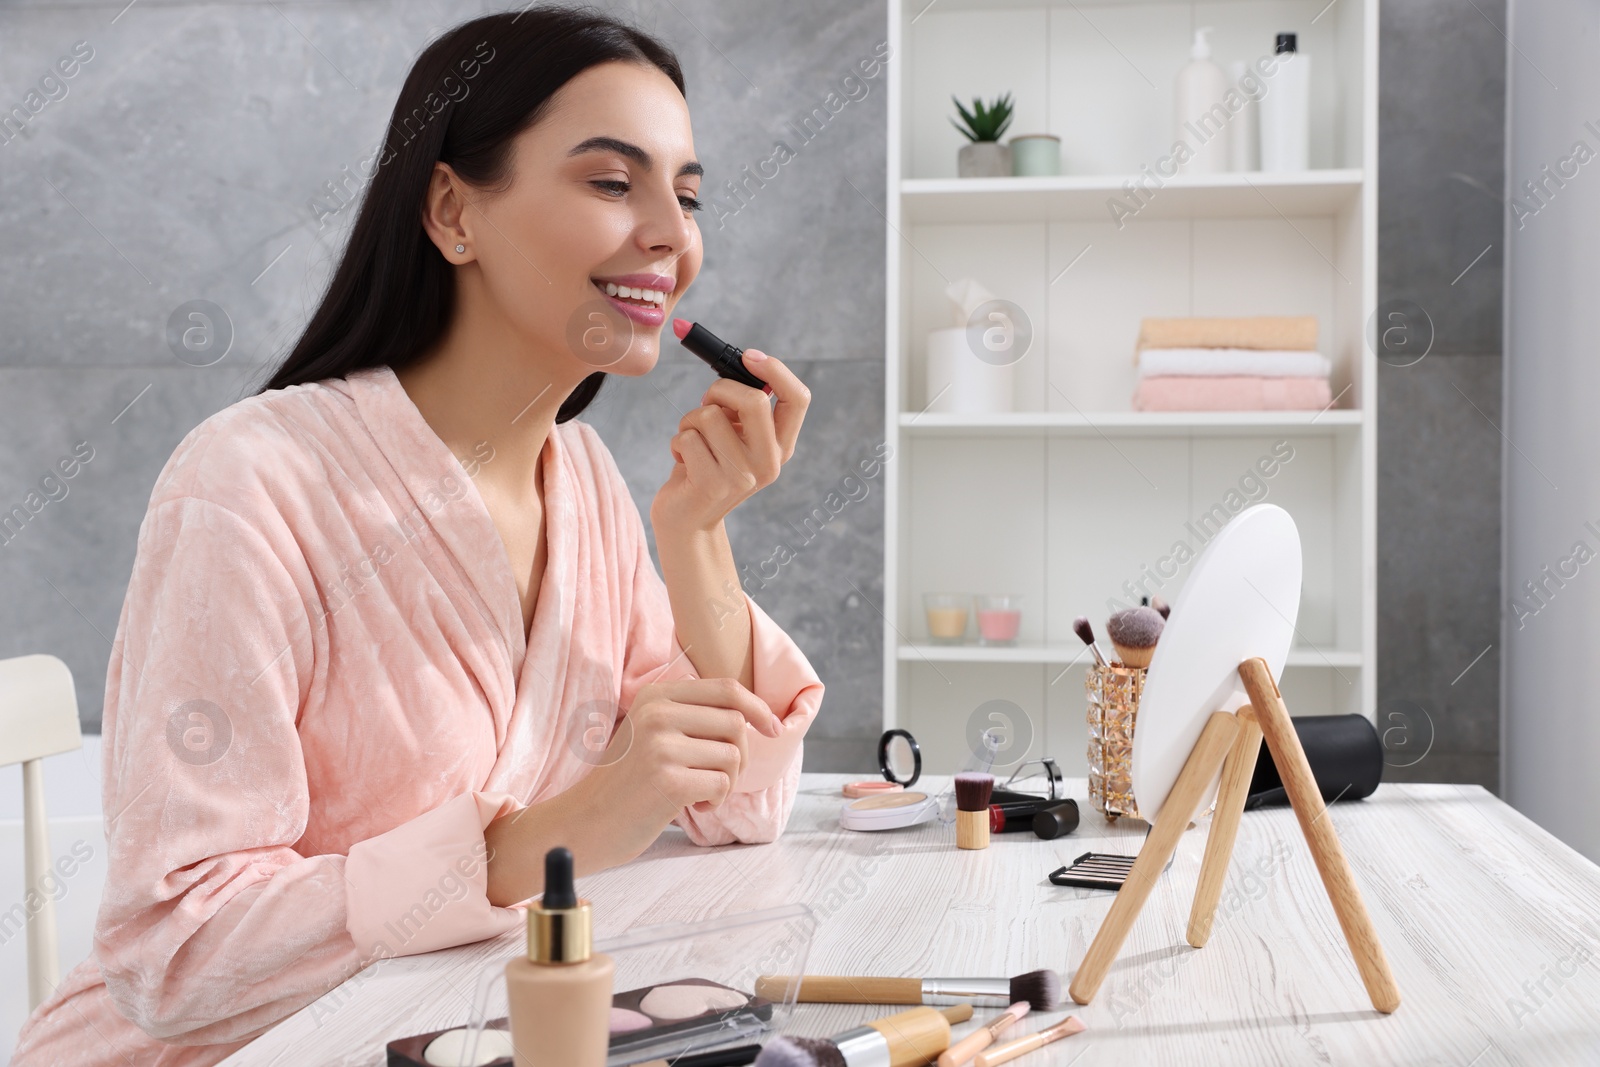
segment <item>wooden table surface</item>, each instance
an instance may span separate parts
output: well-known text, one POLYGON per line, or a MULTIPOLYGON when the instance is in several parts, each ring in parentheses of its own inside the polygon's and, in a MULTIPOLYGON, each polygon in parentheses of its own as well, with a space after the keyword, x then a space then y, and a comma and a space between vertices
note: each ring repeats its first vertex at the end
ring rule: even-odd
MULTIPOLYGON (((1387 1018, 1372 1010, 1289 807, 1246 812, 1210 943, 1199 951, 1184 943, 1184 930, 1205 841, 1205 822, 1188 832, 1092 1005, 1068 1007, 1089 1030, 1016 1062, 1020 1065, 1358 1065, 1600 1065, 1600 869, 1478 786, 1388 784, 1365 801, 1338 803, 1329 810, 1393 968, 1403 1004, 1387 1018)), ((1143 839, 1143 823, 1108 824, 1088 806, 1084 781, 1066 780, 1084 815, 1077 833, 1052 842, 1024 834, 996 835, 987 851, 958 852, 952 829, 933 824, 890 832, 850 833, 837 827, 842 775, 805 775, 790 827, 775 845, 698 849, 672 831, 633 863, 581 880, 580 892, 594 903, 598 938, 642 924, 689 921, 794 902, 809 904, 821 918, 808 967, 812 973, 1005 976, 1050 966, 1068 983, 1110 905, 1111 893, 1053 886, 1046 875, 1086 850, 1134 853, 1143 839)), ((381 962, 226 1059, 224 1064, 380 1065, 389 1039, 465 1023, 475 980, 489 961, 507 959, 525 944, 521 932, 469 946, 381 962)), ((810 1005, 797 1007, 789 1033, 828 1035, 890 1009, 810 1005)), ((1059 1020, 1054 1013, 1031 1016, 1014 1034, 1059 1020)))

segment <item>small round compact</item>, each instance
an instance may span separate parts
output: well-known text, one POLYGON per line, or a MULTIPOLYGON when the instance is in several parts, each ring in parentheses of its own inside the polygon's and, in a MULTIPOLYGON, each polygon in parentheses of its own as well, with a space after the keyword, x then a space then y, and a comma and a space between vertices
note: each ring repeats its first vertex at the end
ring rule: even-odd
POLYGON ((935 818, 938 813, 938 803, 924 793, 903 790, 851 800, 841 808, 840 823, 844 829, 859 831, 876 831, 912 826, 935 818))
POLYGON ((843 795, 850 799, 858 799, 869 796, 874 796, 903 791, 905 787, 899 783, 882 781, 860 781, 847 783, 842 788, 843 795))
POLYGON ((882 735, 878 745, 877 756, 883 780, 854 781, 843 785, 842 792, 846 798, 857 799, 899 792, 915 784, 920 777, 922 766, 920 748, 911 732, 901 729, 890 729, 882 735))

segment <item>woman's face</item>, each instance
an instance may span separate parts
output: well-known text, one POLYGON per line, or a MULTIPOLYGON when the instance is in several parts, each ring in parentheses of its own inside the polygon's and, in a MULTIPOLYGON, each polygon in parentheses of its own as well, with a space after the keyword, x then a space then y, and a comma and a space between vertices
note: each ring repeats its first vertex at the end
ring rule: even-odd
POLYGON ((538 351, 564 353, 572 362, 561 369, 573 382, 596 369, 629 376, 647 373, 659 357, 662 329, 701 266, 702 248, 694 212, 701 180, 686 101, 669 78, 653 66, 611 61, 585 70, 559 90, 544 117, 514 141, 510 188, 480 200, 475 192, 463 222, 474 229, 474 252, 490 297, 516 332, 529 338, 538 351), (627 293, 648 290, 642 298, 627 293))

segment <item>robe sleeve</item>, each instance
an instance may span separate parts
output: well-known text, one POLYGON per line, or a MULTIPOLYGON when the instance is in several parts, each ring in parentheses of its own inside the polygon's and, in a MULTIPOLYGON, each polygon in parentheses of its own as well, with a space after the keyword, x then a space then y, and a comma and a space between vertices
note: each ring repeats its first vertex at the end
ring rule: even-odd
POLYGON ((294 847, 304 834, 311 800, 296 724, 314 678, 316 585, 293 533, 271 514, 242 515, 209 499, 182 496, 153 503, 145 519, 116 637, 106 691, 104 779, 108 872, 95 932, 95 956, 117 1010, 154 1038, 184 1046, 250 1039, 378 959, 481 939, 512 926, 518 913, 487 904, 483 826, 516 803, 508 795, 466 793, 342 854, 303 856, 294 847))
MULTIPOLYGON (((730 589, 726 593, 749 612, 752 636, 753 690, 783 722, 779 738, 769 738, 747 725, 747 764, 731 794, 719 807, 703 813, 685 807, 674 820, 697 845, 773 842, 787 823, 798 788, 804 737, 820 708, 825 686, 797 644, 743 591, 730 589)), ((668 593, 649 553, 641 516, 618 472, 613 480, 615 514, 632 516, 633 552, 630 606, 620 706, 629 709, 643 685, 656 681, 698 677, 675 633, 668 593)))

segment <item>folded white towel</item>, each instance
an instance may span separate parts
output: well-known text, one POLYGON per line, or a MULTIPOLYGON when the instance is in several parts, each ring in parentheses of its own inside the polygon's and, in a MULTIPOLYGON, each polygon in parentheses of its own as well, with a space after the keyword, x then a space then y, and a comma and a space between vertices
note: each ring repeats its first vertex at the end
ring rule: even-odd
POLYGON ((1330 360, 1316 352, 1299 350, 1264 350, 1233 348, 1146 348, 1137 357, 1140 378, 1163 376, 1249 376, 1272 377, 1327 377, 1331 372, 1330 360))

